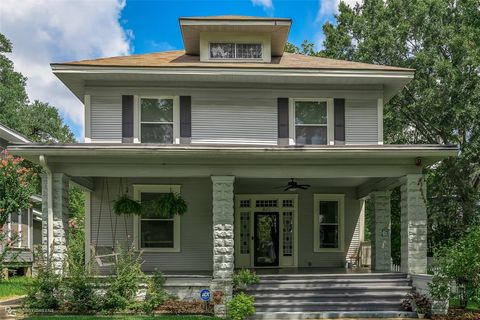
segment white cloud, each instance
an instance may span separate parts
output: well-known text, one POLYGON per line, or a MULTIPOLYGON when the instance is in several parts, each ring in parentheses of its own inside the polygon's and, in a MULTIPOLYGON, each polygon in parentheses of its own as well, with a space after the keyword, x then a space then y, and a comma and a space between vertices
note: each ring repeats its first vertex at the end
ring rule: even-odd
POLYGON ((119 0, 85 1, 79 0, 71 1, 3 0, 0 9, 0 32, 4 33, 13 43, 13 53, 8 56, 13 60, 16 69, 28 78, 27 85, 27 90, 30 100, 38 99, 56 106, 64 117, 80 129, 82 137, 84 124, 82 103, 52 74, 49 63, 127 54, 131 52, 130 40, 133 36, 131 32, 123 29, 119 22, 121 12, 125 6, 125 1, 119 0))
POLYGON ((265 9, 273 9, 273 5, 272 0, 251 0, 252 4, 256 6, 261 6, 265 9))
MULTIPOLYGON (((326 16, 338 13, 338 7, 340 3, 341 0, 319 0, 319 10, 317 16, 317 21, 320 20, 326 16)), ((354 7, 357 3, 361 2, 361 0, 342 0, 344 2, 351 7, 354 7)))

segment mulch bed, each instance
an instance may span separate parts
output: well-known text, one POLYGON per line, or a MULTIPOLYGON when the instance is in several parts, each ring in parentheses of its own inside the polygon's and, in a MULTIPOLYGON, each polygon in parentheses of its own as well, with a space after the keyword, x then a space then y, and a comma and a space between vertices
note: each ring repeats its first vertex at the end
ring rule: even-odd
POLYGON ((201 301, 175 300, 168 300, 156 309, 157 313, 174 314, 200 314, 209 315, 213 314, 213 303, 206 303, 201 301))
POLYGON ((432 317, 432 320, 480 320, 480 310, 474 311, 470 311, 462 309, 455 309, 451 308, 448 313, 447 315, 436 315, 432 317))

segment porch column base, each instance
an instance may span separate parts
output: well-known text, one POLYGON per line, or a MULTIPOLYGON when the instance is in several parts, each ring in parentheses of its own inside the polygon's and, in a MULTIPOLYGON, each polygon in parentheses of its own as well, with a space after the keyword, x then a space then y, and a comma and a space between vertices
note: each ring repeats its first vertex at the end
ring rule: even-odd
POLYGON ((402 178, 401 195, 401 271, 406 273, 415 274, 427 274, 427 237, 426 182, 422 174, 409 174, 402 178))
POLYGON ((371 198, 374 208, 374 213, 372 221, 372 233, 371 237, 372 241, 372 258, 371 265, 373 270, 378 271, 391 271, 391 206, 390 202, 391 191, 379 191, 371 193, 371 198))
POLYGON ((211 285, 213 300, 215 304, 214 308, 215 316, 222 317, 226 317, 226 304, 232 297, 233 286, 232 285, 232 278, 234 267, 234 231, 233 227, 234 221, 234 194, 233 192, 235 176, 212 176, 213 190, 213 279, 211 285))

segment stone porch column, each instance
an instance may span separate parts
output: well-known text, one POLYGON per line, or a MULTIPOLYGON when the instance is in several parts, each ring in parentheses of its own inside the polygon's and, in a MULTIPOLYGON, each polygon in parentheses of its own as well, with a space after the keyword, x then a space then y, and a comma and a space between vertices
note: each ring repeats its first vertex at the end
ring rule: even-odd
POLYGON ((391 191, 377 191, 370 194, 374 209, 374 213, 372 218, 371 237, 372 241, 371 262, 372 269, 376 271, 391 271, 391 205, 390 201, 391 191))
POLYGON ((214 298, 219 294, 223 295, 222 301, 215 304, 215 316, 225 317, 226 313, 225 302, 232 298, 232 276, 234 268, 234 193, 233 193, 235 176, 212 176, 213 190, 213 278, 211 286, 212 294, 214 298))
POLYGON ((48 177, 46 173, 41 176, 42 180, 42 246, 43 252, 49 254, 53 262, 54 267, 57 273, 62 273, 67 244, 68 218, 68 199, 69 177, 62 173, 52 173, 52 190, 48 190, 48 177), (52 192, 52 209, 50 214, 48 206, 48 193, 52 192))
POLYGON ((402 185, 401 186, 401 268, 402 272, 414 274, 426 274, 427 270, 427 235, 426 186, 426 182, 422 174, 410 174, 401 178, 402 185))

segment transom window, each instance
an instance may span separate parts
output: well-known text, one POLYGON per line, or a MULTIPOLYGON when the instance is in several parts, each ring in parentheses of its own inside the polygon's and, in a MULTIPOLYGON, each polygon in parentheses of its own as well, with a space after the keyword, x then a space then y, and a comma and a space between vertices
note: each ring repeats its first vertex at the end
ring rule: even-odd
POLYGON ((327 127, 328 120, 327 111, 327 101, 319 101, 311 100, 313 101, 296 100, 294 103, 294 111, 295 123, 294 127, 295 133, 295 143, 298 145, 326 145, 328 140, 327 127))
POLYGON ((343 246, 343 221, 344 199, 343 195, 322 195, 314 194, 314 223, 315 251, 341 251, 343 246))
POLYGON ((140 98, 141 112, 140 118, 141 120, 140 126, 141 136, 141 142, 146 143, 151 143, 172 144, 174 140, 174 98, 140 98))
POLYGON ((262 45, 254 43, 210 43, 209 50, 211 59, 262 59, 262 45))

